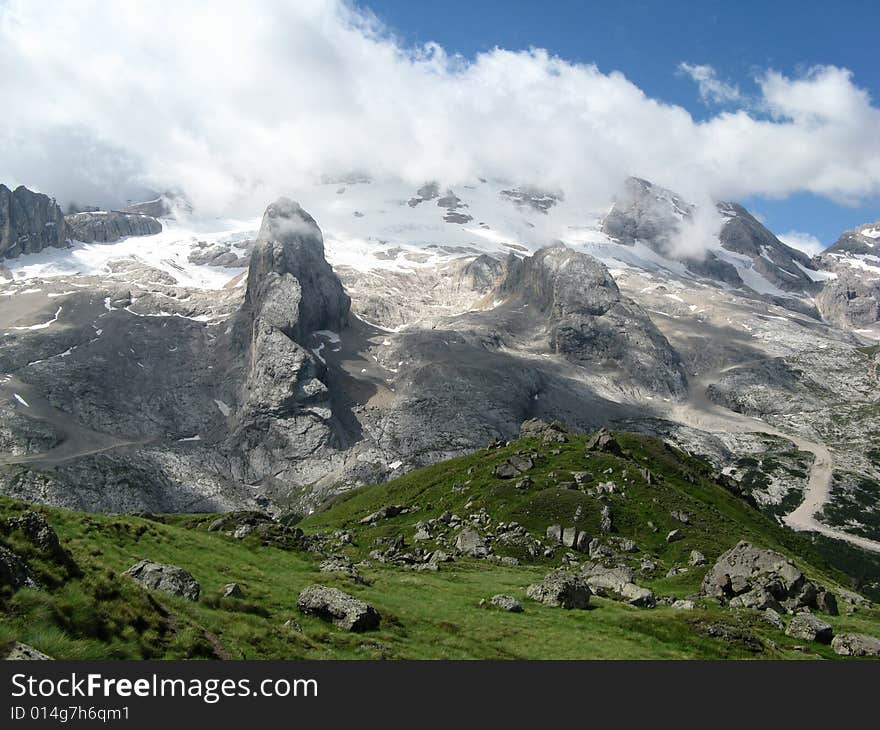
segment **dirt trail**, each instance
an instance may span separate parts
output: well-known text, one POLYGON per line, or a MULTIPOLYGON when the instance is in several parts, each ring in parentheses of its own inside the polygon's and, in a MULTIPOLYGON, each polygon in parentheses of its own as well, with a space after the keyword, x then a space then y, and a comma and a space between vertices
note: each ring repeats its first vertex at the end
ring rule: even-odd
POLYGON ((707 395, 707 388, 725 372, 761 361, 761 359, 738 363, 703 375, 691 381, 689 402, 673 406, 671 418, 694 428, 709 432, 746 433, 762 432, 785 438, 794 443, 800 450, 812 453, 814 458, 802 503, 793 511, 783 518, 784 523, 793 530, 817 532, 831 538, 842 540, 868 551, 880 553, 880 542, 857 536, 819 522, 815 516, 829 499, 831 490, 833 462, 832 454, 824 443, 811 441, 790 433, 784 432, 759 419, 743 415, 712 402, 707 395))
POLYGON ((0 465, 23 464, 33 464, 39 466, 53 466, 85 456, 101 453, 129 446, 144 445, 150 441, 146 439, 131 439, 94 431, 80 424, 69 414, 54 408, 30 386, 13 376, 8 376, 0 385, 0 397, 19 408, 26 416, 49 423, 63 439, 56 446, 43 452, 22 455, 0 454, 0 465))

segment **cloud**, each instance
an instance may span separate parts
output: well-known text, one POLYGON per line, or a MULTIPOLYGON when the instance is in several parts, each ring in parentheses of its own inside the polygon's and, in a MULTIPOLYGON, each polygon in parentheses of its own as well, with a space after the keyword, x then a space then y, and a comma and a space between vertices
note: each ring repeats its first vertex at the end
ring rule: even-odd
POLYGON ((710 98, 726 95, 733 106, 699 123, 684 109, 650 97, 619 72, 602 73, 593 65, 572 63, 539 49, 515 52, 498 48, 469 59, 453 56, 435 43, 414 48, 402 45, 376 19, 353 5, 333 0, 263 0, 259 2, 156 0, 150 4, 84 0, 74 4, 0 1, 0 86, 0 182, 28 185, 77 203, 118 204, 146 189, 183 189, 202 212, 259 212, 280 193, 296 198, 300 189, 321 176, 363 171, 375 177, 394 176, 418 184, 436 178, 448 185, 482 176, 562 190, 587 208, 608 203, 627 174, 646 177, 691 199, 733 199, 750 195, 784 196, 802 190, 849 203, 880 192, 880 112, 848 71, 823 65, 793 79, 769 70, 758 80, 760 116, 740 105, 714 74, 702 74, 710 98))
POLYGON ((679 72, 688 76, 697 83, 700 96, 704 104, 722 104, 741 101, 743 97, 738 87, 718 79, 715 69, 709 65, 696 65, 683 62, 678 66, 679 72))
POLYGON ((811 256, 817 255, 827 247, 817 237, 809 233, 792 230, 777 236, 779 240, 791 247, 799 250, 811 256))

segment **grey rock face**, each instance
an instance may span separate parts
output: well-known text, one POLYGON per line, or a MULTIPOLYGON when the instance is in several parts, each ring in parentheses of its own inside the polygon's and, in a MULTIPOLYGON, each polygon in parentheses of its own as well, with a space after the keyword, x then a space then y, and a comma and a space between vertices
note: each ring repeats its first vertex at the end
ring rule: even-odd
POLYGON ((260 318, 296 341, 317 330, 339 330, 346 325, 350 308, 350 299, 325 258, 322 234, 314 219, 295 202, 284 197, 267 207, 251 259, 244 309, 254 319, 260 318))
POLYGON ((790 637, 810 641, 817 641, 825 644, 832 642, 833 628, 831 625, 814 615, 809 613, 801 613, 794 616, 786 629, 785 634, 790 637))
POLYGON ((302 613, 315 616, 329 622, 346 631, 361 632, 378 628, 381 620, 380 614, 370 605, 338 589, 315 584, 305 588, 298 597, 298 607, 302 613))
POLYGON ((506 594, 496 594, 490 600, 490 604, 495 607, 505 611, 516 613, 523 612, 523 608, 519 601, 513 596, 506 594))
MULTIPOLYGON (((817 308, 825 320, 843 328, 857 328, 869 326, 880 320, 880 276, 871 276, 867 270, 849 265, 846 257, 824 255, 818 258, 822 266, 836 273, 838 277, 826 282, 816 297, 817 308)), ((850 260, 859 261, 855 258, 850 260)))
POLYGON ((116 211, 99 211, 78 213, 64 216, 72 239, 88 243, 98 242, 103 243, 111 243, 130 236, 141 236, 157 234, 163 230, 160 222, 154 218, 146 215, 116 211))
POLYGON ((245 301, 236 321, 230 346, 234 358, 230 373, 232 381, 241 383, 231 445, 241 453, 249 479, 261 479, 270 474, 277 474, 298 457, 310 455, 336 444, 331 396, 325 381, 325 365, 305 346, 306 338, 317 330, 339 331, 346 324, 351 301, 324 257, 323 238, 314 220, 295 202, 283 198, 268 206, 250 262, 245 301))
POLYGON ((880 657, 880 638, 858 633, 843 633, 835 636, 832 640, 831 644, 832 648, 836 654, 846 656, 857 656, 880 657))
POLYGON ((225 585, 222 591, 222 598, 243 598, 244 594, 239 584, 235 583, 230 583, 225 585))
POLYGON ((0 545, 0 585, 9 586, 15 589, 27 587, 32 588, 38 587, 32 571, 25 561, 12 551, 0 545))
POLYGON ((531 584, 527 590, 527 597, 548 606, 569 609, 584 609, 588 607, 591 591, 584 578, 580 576, 560 572, 556 572, 547 575, 540 583, 531 584))
POLYGON ((462 552, 468 555, 482 558, 489 554, 489 550, 485 538, 475 529, 471 527, 465 527, 458 535, 455 542, 455 546, 462 552))
POLYGON ((782 243, 777 237, 740 205, 735 203, 719 203, 719 210, 727 218, 719 233, 719 237, 722 247, 729 251, 751 257, 755 270, 780 289, 793 292, 815 292, 819 287, 802 269, 815 270, 815 266, 807 255, 782 243))
POLYGON ((642 179, 630 177, 626 180, 623 191, 612 209, 603 220, 602 229, 605 233, 625 245, 632 246, 639 240, 662 254, 667 252, 671 239, 675 235, 681 220, 692 215, 694 207, 669 191, 642 179))
POLYGON ((676 396, 683 394, 686 388, 686 379, 678 355, 642 309, 632 301, 623 297, 605 266, 591 257, 561 245, 542 249, 526 259, 508 258, 506 275, 499 288, 499 296, 513 296, 547 316, 551 350, 560 354, 570 362, 586 368, 607 369, 612 362, 616 372, 629 381, 651 391, 676 396))
POLYGON ((565 443, 568 439, 565 428, 560 424, 555 422, 551 424, 539 419, 530 419, 523 422, 520 429, 520 438, 534 438, 539 440, 546 444, 561 443, 565 443))
POLYGON ((176 566, 156 563, 146 560, 141 560, 123 573, 134 579, 145 588, 155 590, 182 597, 192 601, 197 601, 200 593, 200 585, 189 572, 176 566))
POLYGON ((744 541, 721 555, 706 575, 701 586, 701 593, 736 606, 760 609, 783 607, 790 610, 809 607, 816 608, 818 590, 793 563, 780 553, 761 549, 744 541))
POLYGON ((22 254, 35 253, 49 247, 62 248, 66 246, 69 239, 68 230, 61 210, 53 199, 45 195, 33 192, 21 185, 13 191, 0 183, 0 258, 14 258, 22 254))
MULTIPOLYGON (((642 179, 628 178, 622 193, 602 223, 602 230, 619 243, 630 246, 640 242, 662 255, 682 261, 695 274, 742 288, 743 282, 735 267, 710 251, 703 259, 677 254, 674 244, 684 226, 694 219, 697 209, 671 191, 642 179)), ((721 202, 716 207, 724 219, 719 232, 719 243, 723 249, 751 258, 753 269, 783 291, 812 293, 820 288, 802 269, 816 269, 809 257, 783 243, 738 203, 721 202)))

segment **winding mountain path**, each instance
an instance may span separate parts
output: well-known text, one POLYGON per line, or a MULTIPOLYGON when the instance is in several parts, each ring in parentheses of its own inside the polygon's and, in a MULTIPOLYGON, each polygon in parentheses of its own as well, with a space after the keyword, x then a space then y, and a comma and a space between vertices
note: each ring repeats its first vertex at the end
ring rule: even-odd
POLYGON ((816 532, 831 538, 841 540, 868 551, 880 553, 880 542, 848 533, 819 522, 816 515, 830 498, 832 481, 833 459, 831 452, 824 443, 811 441, 800 436, 782 431, 760 419, 743 415, 712 402, 708 397, 707 388, 726 372, 765 360, 761 358, 755 360, 742 362, 704 374, 691 380, 689 400, 672 408, 671 418, 684 424, 704 431, 719 433, 747 433, 762 432, 781 437, 793 442, 799 449, 813 454, 814 458, 803 500, 797 508, 783 518, 784 523, 793 530, 816 532))

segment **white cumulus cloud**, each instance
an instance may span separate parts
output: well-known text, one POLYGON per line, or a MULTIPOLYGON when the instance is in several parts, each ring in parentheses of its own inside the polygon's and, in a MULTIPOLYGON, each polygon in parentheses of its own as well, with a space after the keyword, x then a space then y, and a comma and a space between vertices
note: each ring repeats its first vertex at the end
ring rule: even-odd
POLYGON ((483 176, 564 190, 588 206, 608 202, 626 175, 640 175, 692 199, 725 199, 758 194, 781 197, 802 190, 846 202, 880 193, 880 111, 847 70, 823 65, 793 79, 769 70, 759 80, 760 98, 741 106, 736 89, 691 66, 709 98, 724 98, 732 107, 698 122, 685 109, 650 97, 619 72, 601 73, 594 65, 573 63, 538 49, 515 52, 498 48, 469 59, 450 55, 439 45, 404 47, 369 13, 339 0, 256 0, 252 2, 176 0, 121 2, 98 0, 58 3, 7 0, 0 3, 0 150, 0 182, 36 187, 63 200, 113 205, 146 189, 182 188, 201 211, 257 213, 278 194, 296 197, 298 188, 322 175, 362 171, 375 177, 394 176, 414 183, 436 178, 450 184, 483 176))
POLYGON ((679 71, 690 77, 697 83, 700 96, 703 102, 707 104, 714 103, 727 103, 741 101, 743 97, 738 86, 722 81, 718 77, 715 69, 709 65, 698 65, 681 62, 679 66, 679 71))

